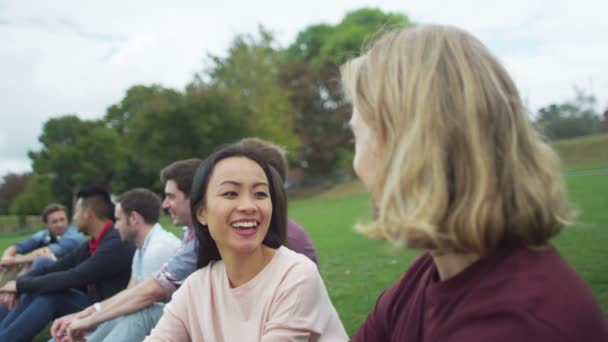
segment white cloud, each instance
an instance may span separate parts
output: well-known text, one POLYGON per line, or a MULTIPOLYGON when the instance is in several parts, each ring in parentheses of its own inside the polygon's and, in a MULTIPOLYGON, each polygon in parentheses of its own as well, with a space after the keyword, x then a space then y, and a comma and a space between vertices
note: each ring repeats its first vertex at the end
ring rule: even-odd
POLYGON ((405 13, 415 22, 449 24, 465 28, 481 39, 505 63, 532 109, 573 96, 574 85, 591 90, 598 98, 602 109, 607 106, 608 82, 608 46, 605 42, 608 31, 608 22, 604 18, 608 5, 602 0, 565 1, 515 0, 508 2, 494 2, 475 0, 448 2, 436 0, 416 1, 379 0, 374 2, 357 0, 289 2, 276 0, 207 2, 198 0, 167 1, 109 1, 99 2, 61 1, 44 2, 24 0, 0 3, 0 104, 0 175, 10 170, 23 172, 29 164, 26 154, 27 150, 38 149, 37 138, 44 122, 50 117, 66 113, 76 113, 84 118, 101 117, 108 106, 120 100, 126 89, 135 84, 158 83, 169 87, 182 88, 203 65, 203 61, 208 52, 222 55, 236 34, 255 32, 260 23, 274 31, 283 45, 290 43, 299 31, 309 25, 322 22, 337 23, 347 11, 363 7, 378 7, 385 11, 405 13))

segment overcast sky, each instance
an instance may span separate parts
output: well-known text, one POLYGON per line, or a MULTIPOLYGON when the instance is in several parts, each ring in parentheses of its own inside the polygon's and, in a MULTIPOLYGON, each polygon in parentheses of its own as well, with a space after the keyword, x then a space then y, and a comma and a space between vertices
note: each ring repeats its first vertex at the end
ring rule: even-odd
POLYGON ((441 1, 437 0, 399 1, 386 0, 366 1, 313 0, 299 1, 238 1, 234 0, 214 1, 131 1, 60 1, 0 0, 0 174, 31 170, 26 151, 39 149, 38 137, 44 122, 51 117, 74 112, 83 118, 101 118, 108 106, 119 101, 129 87, 135 84, 156 84, 181 89, 202 68, 207 53, 223 55, 236 33, 256 33, 257 24, 262 24, 276 33, 282 45, 290 44, 298 32, 313 23, 338 23, 347 11, 372 6, 385 11, 406 13, 413 22, 448 24, 464 27, 483 41, 506 65, 531 109, 568 99, 574 95, 573 87, 578 86, 596 95, 602 111, 608 104, 608 2, 604 0, 552 1, 519 0, 503 1, 441 1))

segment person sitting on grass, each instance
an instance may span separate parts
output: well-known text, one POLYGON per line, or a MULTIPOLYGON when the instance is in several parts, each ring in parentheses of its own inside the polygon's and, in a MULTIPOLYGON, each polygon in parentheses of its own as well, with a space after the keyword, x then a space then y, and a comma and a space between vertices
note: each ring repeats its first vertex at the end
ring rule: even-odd
MULTIPOLYGON (((34 234, 28 239, 15 243, 5 250, 0 261, 0 288, 4 286, 7 282, 16 280, 17 277, 39 267, 50 264, 65 255, 77 248, 85 239, 84 235, 78 231, 75 227, 68 226, 68 219, 67 210, 62 204, 52 203, 45 208, 42 213, 42 220, 48 227, 34 234)), ((0 306, 0 321, 5 317, 14 304, 14 294, 10 293, 2 293, 0 296, 0 303, 5 304, 0 306)))
POLYGON ((255 154, 241 147, 230 145, 210 155, 197 170, 192 188, 191 207, 192 218, 199 243, 198 256, 198 270, 187 279, 166 306, 164 314, 146 341, 346 341, 348 337, 331 302, 316 266, 308 257, 283 247, 287 223, 287 201, 282 181, 277 172, 255 154))
POLYGON ((374 222, 359 229, 371 236, 386 239, 398 245, 425 251, 409 266, 403 276, 383 293, 352 341, 440 341, 445 342, 506 341, 608 341, 608 326, 596 299, 587 285, 548 241, 562 231, 571 218, 558 157, 533 129, 514 83, 504 68, 480 41, 460 29, 444 26, 422 25, 384 33, 365 53, 342 66, 343 86, 354 104, 350 124, 355 137, 354 170, 369 190, 378 210, 374 222))
POLYGON ((181 285, 186 278, 196 270, 196 239, 192 226, 190 208, 190 191, 195 171, 201 163, 201 159, 187 159, 173 162, 160 171, 160 180, 165 186, 165 198, 161 206, 169 212, 174 226, 184 226, 181 246, 173 256, 155 272, 153 276, 132 286, 101 302, 97 306, 93 305, 77 313, 60 317, 53 322, 51 333, 57 342, 85 339, 89 342, 140 341, 144 339, 162 316, 164 304, 181 285), (95 329, 105 321, 110 329, 105 328, 95 329))
POLYGON ((83 234, 78 232, 76 228, 69 225, 67 210, 62 204, 52 203, 44 209, 41 216, 46 228, 34 234, 27 239, 13 244, 4 251, 0 263, 0 287, 10 280, 15 280, 18 273, 26 273, 32 263, 40 257, 44 256, 49 258, 55 260, 67 254, 81 245, 85 238, 83 234))
MULTIPOLYGON (((138 284, 152 278, 155 272, 175 254, 181 245, 180 240, 173 234, 167 231, 158 223, 161 207, 161 200, 156 194, 146 189, 139 188, 130 190, 120 195, 116 200, 115 214, 116 220, 115 226, 120 234, 122 240, 134 242, 137 248, 132 260, 131 277, 127 289, 131 289, 138 284)), ((96 330, 96 335, 106 336, 112 331, 118 320, 110 320, 99 325, 96 330)), ((101 303, 96 303, 78 314, 86 317, 102 309, 101 303)), ((52 331, 52 335, 57 336, 56 340, 60 342, 61 338, 57 331, 52 331)))
POLYGON ((30 341, 55 318, 81 310, 91 304, 100 301, 113 295, 126 287, 131 273, 131 261, 136 247, 130 242, 122 242, 113 222, 114 206, 107 191, 99 188, 82 188, 77 194, 77 199, 74 215, 74 222, 78 230, 90 236, 90 240, 83 243, 74 251, 51 264, 40 267, 15 281, 8 282, 0 291, 20 296, 18 304, 0 323, 0 341, 30 341))

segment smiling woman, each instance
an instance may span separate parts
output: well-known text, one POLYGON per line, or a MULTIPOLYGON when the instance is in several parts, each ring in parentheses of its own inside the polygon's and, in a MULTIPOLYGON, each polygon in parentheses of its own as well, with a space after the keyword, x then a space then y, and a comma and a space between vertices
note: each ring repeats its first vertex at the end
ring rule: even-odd
POLYGON ((280 175, 249 150, 241 146, 229 145, 208 157, 197 170, 192 187, 191 200, 192 217, 199 242, 198 259, 199 269, 187 279, 166 307, 163 316, 147 341, 270 341, 285 340, 346 341, 348 337, 331 302, 316 266, 311 260, 284 247, 287 222, 287 202, 280 175))

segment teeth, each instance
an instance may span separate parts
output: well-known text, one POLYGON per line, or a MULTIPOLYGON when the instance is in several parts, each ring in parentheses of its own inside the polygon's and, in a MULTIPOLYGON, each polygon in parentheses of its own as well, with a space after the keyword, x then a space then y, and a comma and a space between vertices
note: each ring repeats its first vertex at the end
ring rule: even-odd
POLYGON ((232 227, 237 228, 252 228, 256 226, 256 222, 252 221, 243 221, 241 222, 236 222, 231 225, 232 227))

